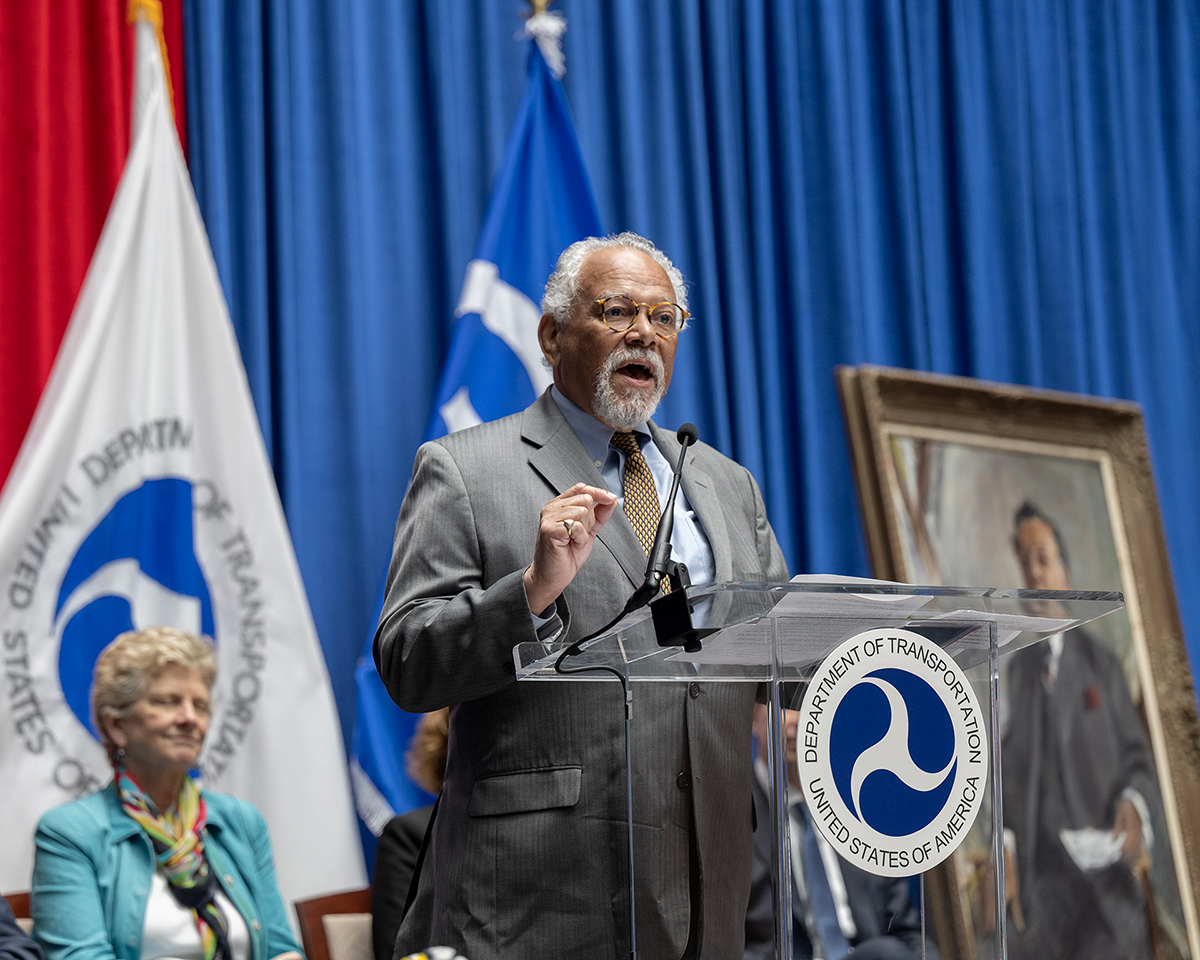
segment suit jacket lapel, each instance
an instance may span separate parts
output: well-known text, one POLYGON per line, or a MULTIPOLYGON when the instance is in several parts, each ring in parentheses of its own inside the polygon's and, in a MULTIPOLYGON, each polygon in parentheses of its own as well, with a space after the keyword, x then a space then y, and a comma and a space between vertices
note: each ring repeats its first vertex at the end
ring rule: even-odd
MULTIPOLYGON (((559 495, 579 481, 606 489, 606 484, 588 453, 547 390, 525 412, 522 424, 522 436, 535 447, 527 460, 559 495)), ((597 538, 613 556, 635 586, 641 583, 645 574, 646 558, 640 541, 625 517, 618 509, 600 532, 597 538)))
POLYGON ((525 411, 522 423, 522 437, 535 447, 528 459, 530 464, 552 487, 558 495, 579 481, 598 486, 605 486, 602 478, 583 445, 547 391, 525 411))

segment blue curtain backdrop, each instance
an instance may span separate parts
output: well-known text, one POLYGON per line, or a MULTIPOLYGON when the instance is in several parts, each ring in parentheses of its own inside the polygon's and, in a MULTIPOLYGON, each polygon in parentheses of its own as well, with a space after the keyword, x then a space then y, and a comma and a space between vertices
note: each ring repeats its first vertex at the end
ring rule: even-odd
MULTIPOLYGON (((1191 381, 1200 353, 1200 10, 1185 0, 560 0, 567 19, 565 87, 604 224, 652 236, 689 277, 697 323, 683 340, 661 422, 695 421, 706 438, 755 472, 792 570, 866 574, 867 564, 832 372, 834 364, 871 362, 1132 399, 1143 405, 1192 664, 1200 664, 1200 508, 1193 487, 1200 463, 1200 399, 1191 381)), ((514 0, 237 0, 185 4, 191 164, 347 732, 353 713, 353 671, 391 544, 392 527, 430 411, 453 324, 453 308, 524 83, 527 43, 514 40, 522 5, 514 0)))

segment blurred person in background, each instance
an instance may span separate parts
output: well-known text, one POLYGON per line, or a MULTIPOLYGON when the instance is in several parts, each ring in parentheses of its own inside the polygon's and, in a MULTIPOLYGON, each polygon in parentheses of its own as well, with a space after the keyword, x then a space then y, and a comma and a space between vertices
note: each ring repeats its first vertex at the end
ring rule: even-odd
MULTIPOLYGON (((393 817, 386 825, 378 840, 372 888, 373 945, 376 960, 392 960, 398 931, 422 845, 434 805, 430 804, 393 817)), ((421 715, 406 755, 406 768, 411 779, 429 794, 440 795, 446 766, 449 719, 448 707, 421 715)))
MULTIPOLYGON (((910 900, 909 879, 868 874, 840 857, 814 827, 806 812, 797 764, 796 739, 800 712, 785 709, 783 727, 788 766, 792 883, 793 960, 840 960, 848 955, 857 960, 923 960, 920 911, 910 900)), ((747 912, 744 960, 774 960, 775 956, 775 899, 772 888, 773 841, 769 803, 770 785, 766 756, 768 714, 766 705, 756 704, 754 711, 755 750, 753 791, 756 817, 750 899, 747 912)), ((939 960, 938 950, 929 939, 924 956, 931 960, 939 960)))
POLYGON ((19 925, 7 900, 0 895, 0 960, 43 960, 43 955, 39 947, 19 925))

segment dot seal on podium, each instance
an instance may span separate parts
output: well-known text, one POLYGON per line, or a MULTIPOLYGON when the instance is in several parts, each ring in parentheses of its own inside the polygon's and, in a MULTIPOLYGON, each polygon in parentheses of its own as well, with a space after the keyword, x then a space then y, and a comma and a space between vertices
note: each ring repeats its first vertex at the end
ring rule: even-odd
POLYGON ((987 720, 963 671, 941 648, 922 636, 904 629, 873 629, 846 640, 827 656, 807 685, 797 735, 797 755, 800 780, 813 822, 838 853, 851 863, 876 876, 906 876, 922 872, 945 860, 964 839, 982 804, 988 771, 987 720))

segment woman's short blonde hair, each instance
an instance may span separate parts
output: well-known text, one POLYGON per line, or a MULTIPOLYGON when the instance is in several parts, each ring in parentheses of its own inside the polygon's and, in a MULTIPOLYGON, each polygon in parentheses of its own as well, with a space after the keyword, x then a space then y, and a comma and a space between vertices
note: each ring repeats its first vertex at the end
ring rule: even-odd
POLYGON ((121 634, 102 651, 96 663, 91 691, 92 716, 103 746, 112 758, 116 749, 105 729, 102 718, 119 719, 127 715, 135 703, 144 696, 149 683, 155 679, 169 666, 173 664, 198 671, 210 692, 216 680, 217 668, 213 647, 207 640, 171 627, 155 626, 138 631, 121 634))

